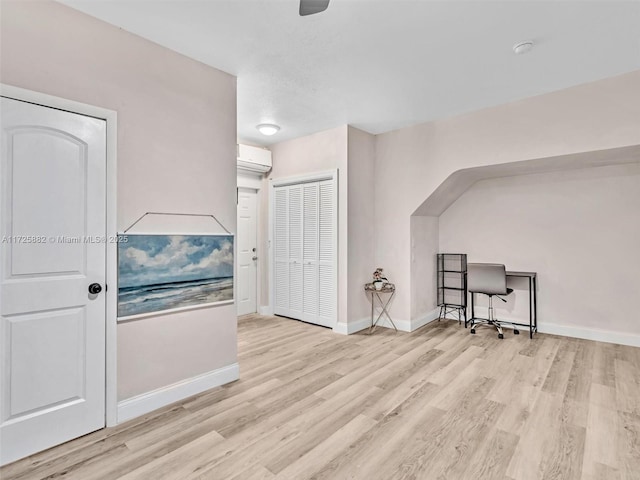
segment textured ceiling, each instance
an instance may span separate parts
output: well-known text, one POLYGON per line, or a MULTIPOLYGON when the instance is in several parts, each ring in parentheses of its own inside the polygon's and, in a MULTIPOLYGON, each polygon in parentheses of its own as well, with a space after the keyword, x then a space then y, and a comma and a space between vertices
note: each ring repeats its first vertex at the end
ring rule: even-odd
POLYGON ((172 1, 62 0, 66 4, 238 77, 238 138, 244 142, 266 145, 348 123, 371 133, 379 133, 422 122, 447 117, 640 69, 640 2, 520 1, 332 0, 327 11, 308 17, 298 17, 298 0, 190 0, 172 1), (262 136, 254 127, 260 123, 276 123, 283 128, 273 137, 262 136), (530 53, 518 56, 511 51, 514 43, 530 39, 537 45, 530 53))

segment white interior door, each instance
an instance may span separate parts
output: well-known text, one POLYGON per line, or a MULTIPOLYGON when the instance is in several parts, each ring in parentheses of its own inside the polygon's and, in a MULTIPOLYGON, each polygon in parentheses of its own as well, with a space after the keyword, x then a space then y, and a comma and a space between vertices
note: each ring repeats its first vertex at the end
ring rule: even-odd
POLYGON ((0 168, 0 265, 0 342, 2 353, 0 361, 0 463, 5 464, 105 426, 105 296, 104 292, 106 247, 106 123, 102 120, 9 99, 2 97, 0 126, 2 137, 0 168))
POLYGON ((238 315, 245 315, 257 312, 257 193, 256 189, 238 188, 237 218, 238 264, 238 290, 237 311, 238 315))

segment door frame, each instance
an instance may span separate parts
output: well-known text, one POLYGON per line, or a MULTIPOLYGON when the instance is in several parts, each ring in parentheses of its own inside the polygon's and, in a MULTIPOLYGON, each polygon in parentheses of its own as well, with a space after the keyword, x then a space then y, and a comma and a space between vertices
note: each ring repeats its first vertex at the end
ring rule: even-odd
MULTIPOLYGON (((238 196, 238 188, 256 190, 256 243, 258 259, 256 267, 256 314, 266 314, 260 304, 261 294, 261 286, 262 266, 263 253, 260 249, 263 238, 261 227, 261 207, 263 186, 262 185, 263 174, 250 172, 238 169, 237 174, 237 181, 236 192, 238 196)), ((236 270, 236 279, 238 277, 236 270)), ((237 234, 236 241, 237 243, 237 234)))
POLYGON ((338 273, 339 264, 338 260, 339 256, 339 227, 340 223, 339 213, 340 209, 339 205, 340 197, 338 189, 339 173, 339 169, 334 169, 325 171, 312 173, 305 175, 286 177, 275 179, 269 178, 269 194, 268 243, 269 293, 269 302, 267 314, 274 315, 275 298, 274 300, 275 288, 274 290, 275 279, 274 234, 273 224, 274 216, 275 188, 291 185, 323 181, 332 181, 334 188, 334 206, 336 215, 335 222, 335 227, 336 231, 333 240, 333 246, 335 254, 333 265, 334 270, 335 306, 335 323, 337 324, 339 316, 338 305, 339 307, 339 271, 338 273))
MULTIPOLYGON (((106 121, 106 232, 107 238, 114 238, 117 233, 117 112, 103 108, 55 96, 0 83, 0 96, 104 120, 106 121)), ((105 427, 117 426, 117 246, 116 242, 106 242, 106 281, 105 344, 105 396, 105 427)))

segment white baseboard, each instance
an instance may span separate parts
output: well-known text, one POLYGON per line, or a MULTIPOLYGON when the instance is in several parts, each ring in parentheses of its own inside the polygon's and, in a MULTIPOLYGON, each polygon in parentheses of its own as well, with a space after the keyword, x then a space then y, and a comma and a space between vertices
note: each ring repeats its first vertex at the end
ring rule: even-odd
POLYGON ((238 362, 210 372, 128 399, 118 402, 117 411, 117 422, 121 423, 148 413, 165 406, 184 399, 215 387, 237 380, 239 377, 239 367, 238 362))
MULTIPOLYGON (((538 332, 543 333, 569 337, 603 342, 638 347, 640 347, 640 335, 572 325, 563 325, 544 322, 538 324, 538 332)), ((530 319, 526 318, 517 318, 497 312, 497 318, 506 322, 516 322, 527 325, 530 319)), ((486 318, 487 314, 487 307, 476 307, 476 315, 482 318, 486 318)), ((518 327, 521 331, 528 330, 528 326, 524 327, 518 327)), ((504 328, 512 328, 505 324, 504 328)))
POLYGON ((332 328, 333 332, 339 334, 343 335, 347 335, 349 334, 348 327, 348 323, 341 322, 337 322, 335 326, 332 328))
MULTIPOLYGON (((399 319, 392 319, 399 331, 412 332, 425 325, 437 319, 439 314, 439 308, 429 311, 411 320, 399 319)), ((393 328, 390 321, 386 318, 379 320, 378 325, 389 328, 393 328)))
POLYGON ((355 333, 364 329, 369 328, 371 321, 370 316, 356 321, 347 323, 341 322, 337 322, 333 329, 334 332, 339 334, 348 335, 355 333))
POLYGON ((616 344, 631 346, 636 347, 640 347, 640 335, 589 328, 544 323, 538 325, 538 332, 570 337, 616 344))
POLYGON ((426 313, 411 321, 411 332, 439 318, 440 309, 436 308, 426 313))
MULTIPOLYGON (((439 309, 435 309, 422 315, 415 319, 411 320, 393 319, 393 321, 399 331, 412 332, 438 318, 439 309)), ((371 323, 371 318, 367 317, 353 322, 345 323, 339 321, 333 329, 337 333, 347 335, 360 331, 369 327, 371 323)), ((393 329, 391 322, 385 316, 378 321, 377 326, 393 329)))
POLYGON ((266 305, 268 306, 259 306, 258 311, 259 314, 262 315, 268 316, 269 315, 273 315, 273 313, 270 306, 266 305))

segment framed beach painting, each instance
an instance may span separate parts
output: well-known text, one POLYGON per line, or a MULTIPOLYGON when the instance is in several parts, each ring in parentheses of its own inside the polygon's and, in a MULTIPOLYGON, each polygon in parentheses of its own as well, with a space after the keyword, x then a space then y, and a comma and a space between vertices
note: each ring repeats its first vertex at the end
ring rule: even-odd
POLYGON ((158 313, 232 302, 234 285, 233 235, 190 235, 120 234, 118 244, 118 320, 126 319, 158 313))

